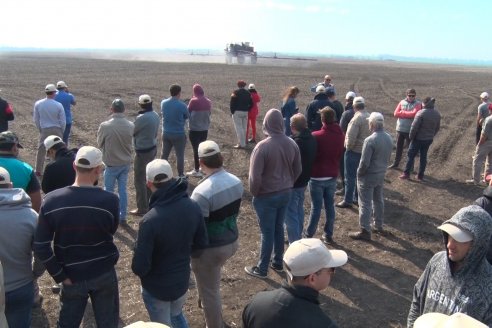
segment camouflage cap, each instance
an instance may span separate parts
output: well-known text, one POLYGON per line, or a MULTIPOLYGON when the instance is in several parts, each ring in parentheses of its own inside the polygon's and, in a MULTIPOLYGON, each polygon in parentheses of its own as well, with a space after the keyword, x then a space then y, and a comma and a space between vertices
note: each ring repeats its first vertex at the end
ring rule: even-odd
POLYGON ((0 145, 5 145, 12 144, 10 145, 18 144, 16 145, 20 148, 23 148, 21 144, 20 145, 19 140, 15 133, 11 131, 5 131, 0 133, 0 145))

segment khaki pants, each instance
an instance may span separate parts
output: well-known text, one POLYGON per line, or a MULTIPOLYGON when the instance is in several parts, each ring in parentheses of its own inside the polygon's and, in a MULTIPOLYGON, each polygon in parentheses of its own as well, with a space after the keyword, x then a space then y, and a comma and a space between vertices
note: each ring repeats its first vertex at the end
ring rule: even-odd
POLYGON ((481 174, 484 167, 485 161, 488 161, 484 171, 484 178, 487 174, 492 173, 492 140, 487 140, 484 144, 476 146, 476 151, 473 157, 473 162, 472 173, 473 179, 475 183, 479 183, 481 180, 481 174))

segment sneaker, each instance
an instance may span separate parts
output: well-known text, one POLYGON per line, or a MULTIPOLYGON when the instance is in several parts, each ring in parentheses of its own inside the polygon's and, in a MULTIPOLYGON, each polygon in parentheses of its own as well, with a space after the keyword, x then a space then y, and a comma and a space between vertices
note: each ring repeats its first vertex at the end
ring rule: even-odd
POLYGON ((270 262, 270 268, 271 268, 278 273, 282 273, 284 272, 283 265, 276 264, 272 262, 271 264, 270 262))
POLYGON ((393 165, 388 166, 388 169, 397 169, 399 165, 395 163, 391 164, 393 165))
POLYGON ((265 279, 267 276, 266 274, 262 274, 257 266, 253 266, 251 267, 245 267, 244 269, 246 273, 250 275, 261 279, 265 279))
POLYGON ((474 181, 476 180, 471 179, 469 179, 464 182, 467 184, 477 185, 480 184, 474 181))
POLYGON ((140 211, 137 209, 132 209, 134 210, 130 210, 129 212, 131 215, 138 216, 144 216, 146 213, 142 211, 140 211))
POLYGON ((349 234, 349 237, 355 240, 358 240, 371 241, 371 232, 368 231, 364 229, 362 229, 358 232, 354 232, 349 234))
POLYGON ((338 203, 334 206, 341 208, 351 208, 353 205, 350 203, 343 201, 342 201, 338 203))
POLYGON ((323 234, 322 239, 323 243, 330 245, 331 245, 335 244, 334 239, 333 241, 332 237, 331 237, 324 235, 323 234))
POLYGON ((203 177, 203 173, 201 171, 197 170, 192 170, 186 173, 187 176, 198 177, 200 178, 203 177))
POLYGON ((343 195, 345 194, 345 189, 343 188, 338 190, 335 192, 335 195, 340 195, 338 196, 343 195))
POLYGON ((398 179, 405 180, 409 180, 410 178, 409 174, 404 173, 398 177, 400 178, 398 179))
POLYGON ((256 143, 256 140, 254 138, 252 138, 248 140, 248 143, 251 143, 249 144, 254 143, 252 144, 256 143))
POLYGON ((244 147, 239 144, 236 145, 232 147, 235 149, 244 149, 244 147))

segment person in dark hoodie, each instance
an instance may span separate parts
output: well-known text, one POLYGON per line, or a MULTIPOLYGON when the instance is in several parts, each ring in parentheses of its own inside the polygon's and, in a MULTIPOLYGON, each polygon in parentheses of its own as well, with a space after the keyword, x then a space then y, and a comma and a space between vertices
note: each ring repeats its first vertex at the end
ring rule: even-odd
POLYGON ((250 93, 246 88, 246 82, 240 79, 237 83, 238 88, 231 94, 230 105, 230 111, 232 115, 234 125, 238 141, 238 144, 233 147, 237 149, 242 149, 246 148, 246 133, 248 122, 248 115, 249 111, 253 108, 253 100, 250 93))
POLYGON ((305 237, 312 238, 316 232, 322 209, 324 203, 326 221, 322 238, 325 243, 332 244, 335 217, 334 196, 336 188, 336 182, 339 171, 340 158, 343 153, 344 135, 340 127, 336 122, 336 114, 334 110, 328 106, 319 111, 323 125, 321 129, 312 133, 317 143, 316 158, 311 173, 311 177, 309 183, 309 188, 311 196, 311 208, 308 226, 306 227, 305 237))
POLYGON ((411 328, 418 317, 425 313, 436 312, 448 315, 459 312, 464 313, 492 327, 492 267, 487 261, 486 256, 492 231, 492 221, 490 215, 478 206, 472 205, 460 209, 451 219, 444 222, 438 229, 442 230, 445 250, 434 255, 429 262, 414 288, 412 301, 407 321, 407 327, 411 328))
POLYGON ((328 106, 328 107, 332 108, 333 104, 328 100, 328 96, 325 89, 321 84, 316 89, 316 95, 314 96, 314 100, 310 102, 306 109, 306 115, 308 127, 311 131, 316 131, 322 128, 321 116, 320 118, 319 110, 323 108, 328 106))
MULTIPOLYGON (((477 199, 474 204, 479 206, 485 210, 491 217, 491 221, 492 219, 492 186, 490 185, 485 188, 483 192, 483 196, 477 199)), ((487 257, 488 262, 492 265, 492 236, 489 243, 489 245, 488 252, 486 257, 487 257)))
POLYGON ((49 135, 44 141, 44 145, 47 151, 47 155, 51 160, 45 168, 41 186, 44 193, 45 194, 57 189, 72 185, 75 180, 76 173, 73 167, 73 163, 78 149, 67 149, 66 145, 60 137, 55 135, 49 135))
POLYGON ((155 159, 147 165, 146 170, 147 185, 153 193, 150 200, 150 210, 143 218, 140 224, 132 262, 132 271, 140 278, 142 286, 142 297, 152 322, 157 322, 174 327, 188 327, 182 310, 189 284, 190 272, 190 256, 198 256, 201 249, 207 246, 208 240, 205 224, 200 207, 196 202, 190 199, 187 193, 188 184, 185 178, 174 179, 171 165, 165 160, 155 159))
POLYGON ((263 131, 268 137, 257 144, 253 150, 250 158, 249 181, 250 191, 253 196, 252 202, 257 215, 261 233, 261 243, 260 258, 256 266, 245 267, 246 273, 259 278, 266 278, 269 266, 277 272, 283 272, 282 260, 284 248, 284 225, 285 215, 293 184, 302 172, 300 151, 296 143, 284 134, 284 127, 282 113, 277 109, 271 109, 266 113, 263 123, 263 131), (272 252, 273 250, 274 256, 270 264, 272 252))
POLYGON ((306 118, 303 114, 298 113, 290 118, 291 124, 290 128, 292 132, 291 138, 295 141, 299 148, 301 157, 302 169, 301 175, 297 179, 294 184, 288 206, 285 221, 289 244, 297 240, 301 239, 304 225, 304 208, 305 190, 310 178, 313 165, 316 157, 317 143, 307 126, 306 118))
POLYGON ((198 151, 199 144, 207 140, 209 125, 210 127, 210 118, 212 105, 210 100, 204 95, 204 90, 200 84, 195 84, 193 87, 193 96, 188 103, 189 119, 189 138, 192 146, 194 158, 194 169, 188 172, 187 175, 198 177, 203 177, 203 174, 200 170, 198 151))

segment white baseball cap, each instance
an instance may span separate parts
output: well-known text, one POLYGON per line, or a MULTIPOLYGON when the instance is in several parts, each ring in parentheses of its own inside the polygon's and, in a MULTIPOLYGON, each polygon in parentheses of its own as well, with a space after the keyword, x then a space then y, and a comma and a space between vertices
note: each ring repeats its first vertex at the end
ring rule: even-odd
POLYGON ((334 268, 344 265, 348 259, 347 253, 342 250, 329 250, 319 239, 313 238, 305 238, 293 242, 288 248, 284 254, 283 259, 287 267, 287 271, 290 277, 295 276, 303 277, 316 272, 324 268, 334 268))
POLYGON ((1 167, 0 168, 0 185, 9 184, 11 183, 10 175, 8 171, 5 168, 1 167))
POLYGON ((159 183, 168 181, 173 178, 173 172, 171 167, 167 160, 159 159, 155 159, 146 165, 146 179, 150 182, 159 183), (155 179, 159 175, 166 175, 166 178, 155 179))
POLYGON ((480 94, 480 98, 483 99, 487 99, 489 98, 489 94, 487 92, 483 92, 480 94))
POLYGON ((377 112, 372 112, 368 118, 366 119, 370 122, 384 122, 384 117, 381 113, 377 112))
POLYGON ((477 328, 488 327, 488 326, 477 320, 463 313, 458 312, 451 315, 448 315, 440 313, 426 313, 420 316, 414 323, 413 327, 416 328, 477 328))
POLYGON ((252 83, 250 84, 249 84, 248 88, 249 90, 256 89, 254 84, 252 83))
POLYGON ((347 100, 351 98, 355 98, 356 97, 356 93, 352 91, 348 91, 345 97, 346 101, 347 100))
POLYGON ((358 96, 354 98, 353 102, 354 106, 356 104, 365 104, 365 101, 363 97, 359 96, 358 96))
POLYGON ((57 88, 66 88, 68 87, 67 84, 63 81, 58 81, 56 85, 57 88))
POLYGON ((139 97, 138 102, 140 104, 147 104, 152 102, 152 101, 151 97, 147 94, 144 94, 139 97))
POLYGON ((170 327, 164 324, 153 322, 147 322, 139 321, 137 322, 136 322, 124 327, 125 328, 168 328, 170 327))
POLYGON ((318 85, 316 88, 316 93, 324 93, 326 90, 324 86, 322 85, 318 85))
POLYGON ((440 226, 437 228, 445 232, 449 235, 455 240, 458 242, 468 242, 473 240, 473 235, 469 232, 460 228, 457 226, 453 224, 449 223, 445 223, 440 226))
POLYGON ((217 143, 211 140, 207 140, 205 141, 200 143, 198 149, 198 155, 200 158, 207 157, 220 153, 220 149, 217 143))
POLYGON ((74 163, 77 167, 86 168, 94 168, 104 164, 102 160, 102 152, 98 148, 91 146, 82 146, 78 151, 76 155, 74 163))
POLYGON ((46 92, 56 92, 57 90, 55 85, 53 84, 48 84, 47 86, 46 84, 45 91, 46 92))
POLYGON ((43 141, 46 151, 47 151, 53 147, 55 145, 63 142, 62 138, 61 138, 58 136, 54 135, 50 135, 43 141))

